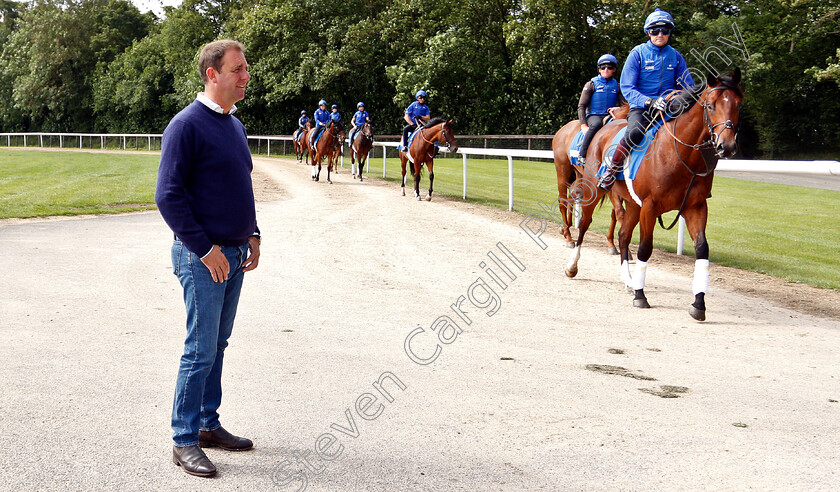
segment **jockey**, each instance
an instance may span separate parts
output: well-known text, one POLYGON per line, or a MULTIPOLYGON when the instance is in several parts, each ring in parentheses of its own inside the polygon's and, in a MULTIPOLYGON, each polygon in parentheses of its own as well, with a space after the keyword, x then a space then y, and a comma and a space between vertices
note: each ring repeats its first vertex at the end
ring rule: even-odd
POLYGON ((586 166, 585 157, 590 143, 595 134, 603 125, 607 115, 612 115, 624 101, 617 81, 614 76, 617 65, 617 58, 611 54, 605 54, 598 59, 597 64, 599 75, 593 78, 585 84, 580 97, 578 111, 581 131, 585 134, 581 144, 577 163, 581 166, 586 166))
POLYGON ((420 90, 416 93, 415 100, 405 111, 404 118, 408 125, 403 128, 403 139, 401 145, 402 148, 407 150, 407 146, 410 133, 417 129, 418 125, 430 119, 430 111, 426 103, 427 94, 424 90, 420 90))
POLYGON ((644 26, 644 30, 649 38, 647 42, 633 48, 627 58, 622 72, 620 85, 622 93, 630 105, 627 128, 624 138, 616 149, 611 162, 598 183, 598 187, 607 191, 615 181, 615 174, 632 148, 643 144, 645 130, 659 112, 667 110, 668 106, 666 98, 671 92, 693 86, 694 82, 690 74, 684 57, 675 49, 669 45, 670 36, 675 26, 672 16, 667 12, 658 8, 647 17, 644 26))
POLYGON ((337 104, 333 104, 331 108, 330 119, 334 122, 339 123, 341 119, 341 116, 338 110, 338 106, 337 104))
POLYGON ((315 131, 311 132, 310 141, 310 146, 314 146, 314 143, 330 121, 330 113, 326 110, 327 102, 323 99, 319 101, 319 109, 315 111, 314 115, 315 127, 315 131))
POLYGON ((357 105, 357 112, 353 116, 351 120, 352 126, 349 138, 349 141, 351 146, 356 134, 361 128, 364 124, 370 122, 369 114, 365 110, 365 106, 363 102, 359 102, 357 105))
POLYGON ((295 141, 299 141, 300 138, 307 122, 309 122, 309 119, 305 110, 301 111, 301 116, 298 121, 299 127, 296 131, 294 137, 295 141))

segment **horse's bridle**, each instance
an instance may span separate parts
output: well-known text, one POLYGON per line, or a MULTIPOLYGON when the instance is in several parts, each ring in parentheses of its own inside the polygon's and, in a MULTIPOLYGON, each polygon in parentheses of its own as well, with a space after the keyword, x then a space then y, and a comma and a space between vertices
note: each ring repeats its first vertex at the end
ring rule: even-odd
MULTIPOLYGON (((675 117, 673 125, 674 127, 673 132, 666 123, 664 110, 659 112, 663 122, 663 126, 674 140, 674 147, 676 156, 681 163, 692 176, 688 186, 683 200, 672 223, 667 227, 665 227, 660 215, 657 219, 661 228, 667 230, 672 229, 677 222, 687 202, 693 183, 697 177, 704 177, 714 171, 716 164, 710 167, 704 156, 704 161, 706 168, 704 172, 700 173, 695 172, 682 158, 679 153, 677 146, 678 143, 702 152, 703 149, 716 147, 721 134, 728 129, 733 131, 737 141, 738 130, 730 119, 712 126, 709 114, 709 105, 707 101, 708 93, 717 90, 724 90, 730 88, 723 85, 709 88, 700 103, 703 108, 704 114, 704 122, 710 135, 709 139, 697 144, 688 144, 679 139, 676 135, 676 124, 677 120, 675 117), (714 129, 722 125, 725 127, 716 134, 714 129)), ((722 151, 716 151, 715 155, 722 158, 722 151)), ((739 109, 739 123, 740 121, 740 107, 739 109)))
MULTIPOLYGON (((676 131, 675 127, 678 120, 674 119, 674 128, 673 132, 665 123, 665 111, 660 111, 660 115, 663 121, 663 125, 674 140, 676 145, 677 142, 687 147, 693 148, 695 150, 700 150, 706 148, 715 148, 722 133, 728 129, 734 132, 734 137, 737 141, 738 133, 738 129, 730 119, 713 125, 709 113, 709 105, 707 101, 708 93, 717 90, 725 90, 730 88, 722 85, 714 87, 708 89, 707 93, 700 102, 704 113, 704 122, 711 137, 698 144, 689 144, 682 141, 675 135, 676 131), (724 127, 719 132, 715 132, 715 129, 720 126, 724 127)), ((716 157, 722 157, 722 151, 716 151, 716 157)), ((702 174, 701 176, 708 174, 709 170, 707 169, 706 173, 702 174)), ((739 109, 739 117, 740 115, 740 107, 739 109)))
MULTIPOLYGON (((447 148, 451 148, 451 142, 446 134, 445 130, 446 122, 442 122, 441 125, 441 133, 447 146, 447 148)), ((424 134, 425 127, 421 129, 420 134, 425 142, 431 145, 434 145, 434 143, 439 142, 439 136, 436 140, 427 140, 424 134)))

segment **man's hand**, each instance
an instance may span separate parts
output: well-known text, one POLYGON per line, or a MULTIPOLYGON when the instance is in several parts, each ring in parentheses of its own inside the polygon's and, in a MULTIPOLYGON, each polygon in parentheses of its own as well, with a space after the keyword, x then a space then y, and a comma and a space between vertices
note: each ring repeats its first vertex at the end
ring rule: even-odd
POLYGON ((581 124, 580 127, 581 132, 585 133, 588 132, 589 128, 590 127, 586 124, 581 124))
POLYGON ((243 263, 242 271, 245 272, 253 270, 258 266, 260 254, 260 240, 254 236, 249 237, 249 249, 250 253, 243 263))
POLYGON ((650 106, 651 107, 659 111, 665 111, 667 107, 667 103, 666 99, 662 97, 659 97, 651 101, 650 106))
POLYGON ((214 281, 220 283, 227 280, 230 270, 230 265, 225 256, 218 245, 213 245, 211 252, 201 259, 201 260, 209 270, 214 281))

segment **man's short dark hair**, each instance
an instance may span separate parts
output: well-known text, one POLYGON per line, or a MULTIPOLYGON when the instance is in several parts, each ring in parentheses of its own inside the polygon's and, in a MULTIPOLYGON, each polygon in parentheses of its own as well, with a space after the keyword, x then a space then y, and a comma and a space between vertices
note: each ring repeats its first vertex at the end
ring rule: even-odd
POLYGON ((198 67, 203 84, 207 84, 209 80, 206 73, 208 67, 212 67, 219 73, 222 67, 222 59, 227 50, 231 49, 235 49, 245 54, 245 47, 238 41, 227 39, 212 41, 203 47, 199 56, 198 67))

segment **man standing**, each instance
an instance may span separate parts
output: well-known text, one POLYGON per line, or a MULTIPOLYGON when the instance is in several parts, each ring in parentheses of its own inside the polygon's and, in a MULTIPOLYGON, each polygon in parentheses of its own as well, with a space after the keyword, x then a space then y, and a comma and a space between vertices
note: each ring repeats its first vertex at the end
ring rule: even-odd
POLYGON ((173 430, 173 461, 187 473, 199 476, 213 476, 217 470, 201 448, 216 446, 226 450, 247 450, 254 446, 250 440, 234 436, 221 427, 217 410, 221 402, 221 378, 224 350, 231 334, 243 280, 243 273, 258 267, 260 241, 251 179, 252 163, 244 125, 231 114, 236 110, 235 103, 243 99, 250 76, 242 44, 231 40, 220 40, 204 45, 199 57, 199 71, 204 84, 204 92, 198 94, 196 100, 175 116, 164 131, 156 192, 156 202, 162 216, 175 235, 171 253, 174 271, 183 287, 187 316, 187 334, 177 379, 171 422, 173 430))

